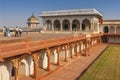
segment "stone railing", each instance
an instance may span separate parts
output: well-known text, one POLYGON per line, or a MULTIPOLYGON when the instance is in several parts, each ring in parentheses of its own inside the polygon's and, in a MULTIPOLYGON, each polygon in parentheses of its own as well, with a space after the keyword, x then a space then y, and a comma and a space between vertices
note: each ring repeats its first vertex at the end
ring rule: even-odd
MULTIPOLYGON (((25 54, 32 54, 32 52, 43 49, 47 49, 52 47, 56 47, 61 45, 68 44, 70 43, 79 41, 87 39, 86 38, 86 36, 84 35, 80 35, 82 36, 72 37, 63 38, 51 39, 46 40, 34 41, 30 41, 24 42, 14 43, 2 45, 0 45, 0 59, 2 59, 15 56, 25 54)), ((102 36, 99 34, 95 34, 97 35, 91 35, 94 36, 102 36)))
POLYGON ((5 58, 13 56, 17 55, 15 56, 27 53, 29 53, 29 51, 27 49, 27 43, 25 42, 18 42, 20 43, 15 43, 2 45, 0 47, 0 58, 5 58))

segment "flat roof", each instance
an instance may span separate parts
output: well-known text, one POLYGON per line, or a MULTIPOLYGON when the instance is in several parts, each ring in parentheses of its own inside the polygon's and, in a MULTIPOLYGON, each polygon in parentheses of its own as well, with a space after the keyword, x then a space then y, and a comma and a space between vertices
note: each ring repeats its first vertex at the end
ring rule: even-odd
POLYGON ((102 17, 102 14, 99 12, 94 8, 92 9, 80 9, 68 10, 64 10, 50 11, 43 11, 40 16, 41 17, 54 16, 59 16, 72 15, 96 15, 102 17))

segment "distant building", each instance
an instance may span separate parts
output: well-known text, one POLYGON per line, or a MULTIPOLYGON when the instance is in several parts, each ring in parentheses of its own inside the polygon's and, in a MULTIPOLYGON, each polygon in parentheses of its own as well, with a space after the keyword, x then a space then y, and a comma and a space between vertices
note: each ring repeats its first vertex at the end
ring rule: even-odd
POLYGON ((105 33, 113 33, 117 34, 115 33, 120 34, 120 20, 104 20, 102 25, 101 28, 102 30, 100 31, 103 31, 105 33))
POLYGON ((57 32, 55 31, 60 32, 70 32, 75 31, 83 33, 83 32, 94 33, 98 33, 100 32, 99 27, 101 23, 102 25, 102 14, 100 13, 95 9, 78 9, 74 10, 67 10, 51 11, 43 11, 40 16, 42 17, 43 27, 44 31, 49 32, 47 31, 57 32))
POLYGON ((120 20, 103 20, 103 18, 102 14, 95 9, 77 9, 73 10, 66 10, 50 11, 43 11, 40 16, 41 18, 42 16, 42 20, 44 32, 50 32, 48 31, 55 32, 70 32, 75 31, 81 33, 101 33, 99 32, 104 33, 120 33, 120 20))
POLYGON ((39 21, 34 15, 33 13, 31 17, 27 19, 28 28, 31 29, 38 29, 39 25, 39 21))

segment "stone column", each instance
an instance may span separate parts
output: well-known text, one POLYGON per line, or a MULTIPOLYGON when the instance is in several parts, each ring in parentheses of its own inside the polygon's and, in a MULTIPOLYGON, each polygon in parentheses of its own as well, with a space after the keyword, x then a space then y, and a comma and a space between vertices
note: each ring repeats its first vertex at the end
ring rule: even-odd
POLYGON ((81 55, 81 41, 79 44, 79 52, 81 55))
POLYGON ((73 46, 73 44, 71 44, 70 47, 71 58, 73 58, 72 50, 73 46))
POLYGON ((15 80, 19 80, 18 77, 18 72, 19 66, 19 62, 18 58, 14 58, 16 59, 12 60, 14 68, 15 68, 15 80))
POLYGON ((44 20, 43 23, 43 30, 46 31, 46 25, 44 20))
POLYGON ((54 22, 52 22, 52 32, 54 32, 54 22))
POLYGON ((60 65, 60 61, 59 57, 61 57, 59 55, 61 51, 60 47, 57 48, 57 54, 58 52, 57 56, 58 60, 57 58, 57 65, 59 66, 60 65))
POLYGON ((62 21, 60 24, 60 29, 62 33, 63 30, 62 21))
POLYGON ((90 31, 94 32, 93 31, 95 30, 94 27, 98 27, 93 24, 95 23, 91 23, 91 27, 90 31))
POLYGON ((76 56, 78 56, 78 52, 77 47, 78 49, 78 44, 77 42, 75 48, 76 56))
POLYGON ((31 55, 33 56, 34 66, 34 75, 33 75, 35 79, 36 80, 38 77, 38 58, 37 54, 35 54, 31 55))
POLYGON ((50 55, 51 53, 50 49, 45 50, 47 51, 48 63, 47 71, 50 71, 50 55))
POLYGON ((80 27, 79 31, 82 31, 82 23, 80 23, 80 27))
POLYGON ((72 33, 72 22, 70 22, 70 30, 72 33))
POLYGON ((65 48, 65 62, 69 61, 67 59, 67 55, 68 45, 66 45, 65 48))
POLYGON ((85 43, 85 50, 84 53, 86 57, 87 55, 87 41, 85 41, 84 45, 85 43))

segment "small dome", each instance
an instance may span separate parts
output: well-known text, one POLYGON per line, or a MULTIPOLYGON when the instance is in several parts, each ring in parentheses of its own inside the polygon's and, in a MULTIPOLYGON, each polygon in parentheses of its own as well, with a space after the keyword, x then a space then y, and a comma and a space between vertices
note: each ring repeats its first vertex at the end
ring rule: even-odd
POLYGON ((34 15, 33 13, 31 17, 26 20, 30 22, 33 21, 38 21, 38 20, 34 15))

